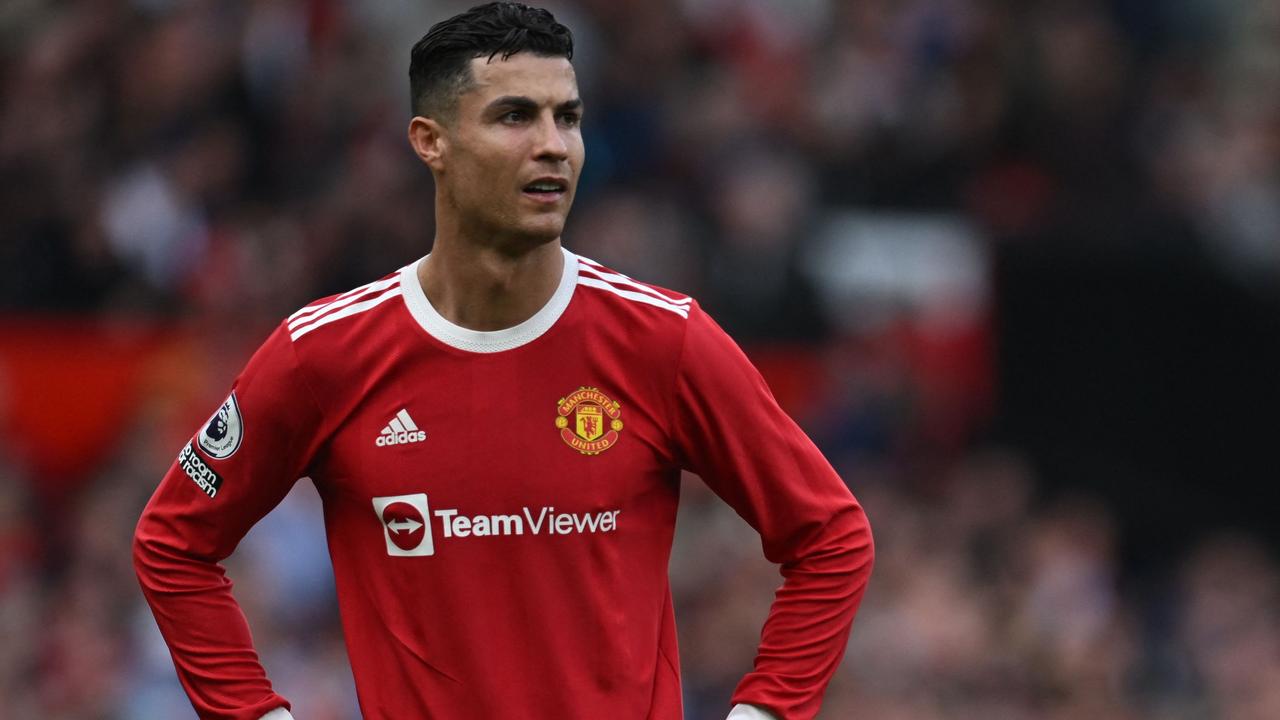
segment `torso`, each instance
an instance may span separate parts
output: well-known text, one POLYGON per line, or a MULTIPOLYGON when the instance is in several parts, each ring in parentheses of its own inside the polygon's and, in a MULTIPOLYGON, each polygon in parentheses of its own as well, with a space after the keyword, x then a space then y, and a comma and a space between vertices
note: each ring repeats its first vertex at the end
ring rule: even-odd
MULTIPOLYGON (((475 334, 447 324, 427 304, 411 267, 404 271, 401 294, 323 326, 298 325, 294 347, 324 406, 329 437, 309 470, 322 496, 353 668, 366 717, 389 717, 390 708, 418 707, 422 717, 667 717, 680 692, 666 571, 678 497, 679 458, 673 457, 669 418, 687 300, 676 294, 633 286, 566 253, 566 272, 556 296, 535 318, 510 331, 475 334)), ((351 306, 394 290, 394 282, 347 303, 351 306)))

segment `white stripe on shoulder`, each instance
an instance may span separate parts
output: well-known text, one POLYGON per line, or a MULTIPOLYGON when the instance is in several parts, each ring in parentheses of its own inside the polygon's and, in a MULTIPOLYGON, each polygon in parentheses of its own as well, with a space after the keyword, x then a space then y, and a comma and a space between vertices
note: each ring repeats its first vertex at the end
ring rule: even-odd
POLYGON ((649 294, 622 289, 605 281, 583 275, 579 275, 578 284, 606 291, 628 300, 658 307, 676 314, 687 320, 689 310, 688 306, 675 304, 657 298, 649 294))
POLYGON ((304 322, 296 327, 290 326, 292 340, 296 341, 304 335, 324 325, 367 311, 389 299, 399 296, 403 293, 399 284, 374 298, 352 304, 325 314, 312 322, 304 322))
POLYGON ((332 301, 324 304, 305 307, 292 314, 288 319, 289 328, 293 330, 296 326, 309 322, 325 312, 347 306, 362 296, 380 291, 401 282, 398 272, 396 275, 355 288, 340 295, 332 301))
POLYGON ((580 269, 596 277, 610 282, 616 285, 621 285, 632 288, 651 295, 670 304, 687 306, 692 302, 692 298, 677 299, 664 294, 650 287, 637 282, 622 274, 608 271, 597 265, 586 264, 580 269))

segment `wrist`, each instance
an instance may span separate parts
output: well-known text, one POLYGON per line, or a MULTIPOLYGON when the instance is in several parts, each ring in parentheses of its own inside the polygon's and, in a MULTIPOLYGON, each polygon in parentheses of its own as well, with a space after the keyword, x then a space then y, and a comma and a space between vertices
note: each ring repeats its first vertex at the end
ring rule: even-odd
POLYGON ((734 706, 726 720, 778 720, 777 716, 770 712, 757 706, 741 703, 734 706))

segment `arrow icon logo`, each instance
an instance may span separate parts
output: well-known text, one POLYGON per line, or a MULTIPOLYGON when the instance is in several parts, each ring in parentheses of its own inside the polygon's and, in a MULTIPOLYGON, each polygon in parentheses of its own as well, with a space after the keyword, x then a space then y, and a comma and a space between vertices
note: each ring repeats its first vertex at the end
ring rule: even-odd
POLYGON ((372 498, 372 508, 378 517, 378 525, 385 540, 388 555, 392 557, 416 557, 431 556, 435 554, 427 495, 422 493, 377 497, 372 498))
POLYGON ((401 520, 395 520, 387 523, 387 527, 398 535, 401 531, 407 530, 407 532, 412 533, 416 531, 424 525, 416 520, 406 518, 401 520))

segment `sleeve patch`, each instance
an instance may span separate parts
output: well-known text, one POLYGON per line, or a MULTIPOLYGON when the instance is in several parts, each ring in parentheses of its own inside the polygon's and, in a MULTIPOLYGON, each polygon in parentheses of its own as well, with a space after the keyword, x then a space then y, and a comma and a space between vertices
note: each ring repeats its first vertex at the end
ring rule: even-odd
POLYGON ((188 443, 182 450, 178 457, 178 463, 189 478, 211 498, 215 497, 222 483, 222 478, 203 461, 196 452, 192 443, 188 443))
POLYGON ((212 459, 221 460, 228 458, 239 449, 243 435, 243 424, 236 396, 233 391, 227 399, 212 416, 198 435, 198 444, 212 459))

